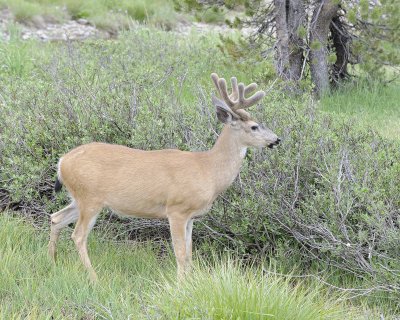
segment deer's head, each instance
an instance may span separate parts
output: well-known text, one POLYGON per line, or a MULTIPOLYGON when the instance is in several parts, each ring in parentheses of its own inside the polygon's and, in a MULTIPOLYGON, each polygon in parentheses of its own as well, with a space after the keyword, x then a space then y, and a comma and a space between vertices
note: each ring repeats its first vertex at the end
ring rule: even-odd
POLYGON ((244 110, 260 101, 265 95, 265 91, 259 91, 247 98, 245 98, 257 88, 257 84, 253 83, 247 86, 242 83, 237 84, 237 79, 234 77, 231 78, 232 88, 232 93, 228 95, 227 84, 224 78, 219 78, 217 74, 212 73, 211 76, 214 83, 219 94, 222 99, 213 96, 212 99, 214 106, 215 104, 218 119, 226 125, 230 126, 237 136, 238 141, 244 146, 263 147, 268 146, 270 149, 279 144, 280 140, 271 130, 253 120, 248 112, 244 110))

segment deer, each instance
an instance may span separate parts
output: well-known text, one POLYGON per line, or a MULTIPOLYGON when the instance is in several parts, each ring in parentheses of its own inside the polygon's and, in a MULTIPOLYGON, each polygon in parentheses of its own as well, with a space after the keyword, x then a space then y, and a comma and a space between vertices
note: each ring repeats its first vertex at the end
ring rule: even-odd
POLYGON ((48 251, 52 260, 56 262, 56 244, 62 229, 72 223, 77 222, 71 237, 77 248, 81 261, 88 272, 91 280, 96 281, 97 275, 88 256, 87 239, 97 217, 103 208, 107 208, 120 215, 134 217, 168 219, 173 249, 176 259, 178 279, 182 279, 189 270, 192 263, 192 237, 193 219, 208 212, 216 198, 230 186, 238 175, 248 147, 267 147, 272 148, 280 143, 278 136, 269 129, 253 120, 246 109, 258 103, 265 95, 265 91, 259 91, 245 98, 256 90, 258 84, 252 83, 246 86, 242 83, 238 83, 235 77, 231 78, 232 91, 229 95, 226 80, 212 72, 211 77, 219 97, 212 95, 212 101, 215 107, 218 120, 223 123, 223 128, 213 147, 208 151, 193 152, 170 149, 146 151, 113 144, 94 142, 76 147, 61 157, 58 163, 57 177, 55 187, 57 193, 64 185, 71 198, 71 203, 59 211, 50 215, 51 221, 48 251))

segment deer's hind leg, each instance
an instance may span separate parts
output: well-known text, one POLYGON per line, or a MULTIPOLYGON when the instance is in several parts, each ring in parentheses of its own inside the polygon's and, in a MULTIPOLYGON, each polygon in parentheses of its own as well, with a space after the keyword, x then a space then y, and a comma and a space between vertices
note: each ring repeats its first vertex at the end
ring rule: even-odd
POLYGON ((82 262, 88 271, 92 281, 97 281, 97 276, 89 258, 87 248, 87 239, 90 232, 96 221, 98 215, 102 208, 101 206, 93 205, 85 204, 87 205, 80 205, 80 211, 79 218, 76 224, 75 229, 72 235, 72 238, 78 250, 79 255, 82 262))
POLYGON ((175 255, 176 256, 177 266, 178 279, 181 280, 184 278, 186 272, 190 271, 190 267, 192 260, 192 234, 193 220, 187 217, 180 215, 170 215, 169 220, 172 242, 175 255))
POLYGON ((59 211, 51 215, 50 239, 49 241, 48 248, 49 255, 54 262, 56 258, 56 244, 62 229, 66 227, 69 224, 74 222, 78 219, 79 213, 78 207, 74 201, 71 204, 59 211))

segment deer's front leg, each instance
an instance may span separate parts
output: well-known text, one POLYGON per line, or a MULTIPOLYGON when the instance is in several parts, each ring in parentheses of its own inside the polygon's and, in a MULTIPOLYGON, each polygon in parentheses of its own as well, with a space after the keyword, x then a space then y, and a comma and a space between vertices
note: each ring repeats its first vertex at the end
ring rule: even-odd
POLYGON ((177 271, 179 279, 183 279, 185 274, 186 264, 186 252, 187 254, 186 245, 186 229, 188 221, 187 217, 177 216, 170 216, 169 220, 172 242, 177 263, 177 271))

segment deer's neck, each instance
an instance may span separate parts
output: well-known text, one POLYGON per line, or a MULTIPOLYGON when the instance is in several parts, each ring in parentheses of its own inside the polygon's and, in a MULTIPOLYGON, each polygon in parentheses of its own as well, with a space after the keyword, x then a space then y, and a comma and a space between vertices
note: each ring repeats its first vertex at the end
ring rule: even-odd
POLYGON ((209 151, 210 161, 210 167, 215 180, 215 185, 217 193, 218 194, 226 190, 232 183, 239 173, 241 165, 246 154, 247 148, 240 143, 239 142, 237 136, 237 132, 229 126, 224 126, 222 131, 213 148, 209 151))

